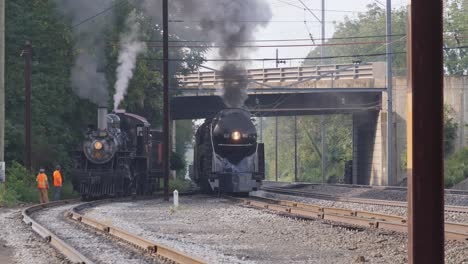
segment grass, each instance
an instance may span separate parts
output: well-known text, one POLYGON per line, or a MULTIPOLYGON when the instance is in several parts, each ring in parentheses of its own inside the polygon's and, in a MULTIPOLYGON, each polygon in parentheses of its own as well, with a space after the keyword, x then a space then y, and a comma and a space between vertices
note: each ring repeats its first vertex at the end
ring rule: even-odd
MULTIPOLYGON (((175 190, 177 190, 180 194, 180 192, 184 192, 190 189, 191 185, 191 181, 179 178, 173 179, 172 176, 169 180, 169 190, 171 193, 175 190)), ((164 188, 164 181, 162 178, 160 181, 160 190, 163 190, 164 188)))
MULTIPOLYGON (((39 196, 35 180, 36 176, 30 173, 19 163, 13 162, 7 169, 6 185, 1 183, 0 190, 0 206, 5 206, 9 207, 17 205, 20 203, 35 203, 39 202, 39 196)), ((75 198, 79 196, 77 193, 73 192, 72 184, 65 179, 61 194, 61 199, 66 199, 75 198)), ((54 191, 52 178, 49 175, 49 183, 51 187, 49 189, 49 200, 53 200, 54 191)))

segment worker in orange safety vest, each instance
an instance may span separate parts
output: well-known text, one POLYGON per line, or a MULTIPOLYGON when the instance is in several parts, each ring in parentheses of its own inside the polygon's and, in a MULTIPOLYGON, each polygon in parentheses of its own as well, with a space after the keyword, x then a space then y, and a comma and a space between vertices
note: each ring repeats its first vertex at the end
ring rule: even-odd
POLYGON ((54 200, 60 200, 61 190, 63 181, 61 173, 61 166, 57 164, 56 169, 53 173, 54 186, 55 190, 54 200))
POLYGON ((40 203, 47 203, 48 201, 48 188, 49 188, 47 176, 45 173, 45 170, 41 168, 39 174, 38 174, 36 179, 37 185, 39 191, 40 203))

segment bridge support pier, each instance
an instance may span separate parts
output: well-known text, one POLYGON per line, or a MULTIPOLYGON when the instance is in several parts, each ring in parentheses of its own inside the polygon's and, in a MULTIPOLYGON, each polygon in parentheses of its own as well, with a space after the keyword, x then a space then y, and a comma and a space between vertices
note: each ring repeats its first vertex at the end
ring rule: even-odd
POLYGON ((374 185, 387 185, 386 165, 387 155, 387 112, 376 110, 368 111, 353 113, 353 184, 374 185))

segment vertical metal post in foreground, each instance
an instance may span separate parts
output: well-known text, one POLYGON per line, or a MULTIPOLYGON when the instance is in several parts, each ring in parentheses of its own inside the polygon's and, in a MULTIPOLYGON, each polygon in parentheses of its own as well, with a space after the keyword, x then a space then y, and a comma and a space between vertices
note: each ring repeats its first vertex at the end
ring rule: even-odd
POLYGON ((408 123, 408 232, 409 239, 408 246, 409 264, 444 263, 444 201, 443 178, 443 61, 442 51, 443 39, 442 33, 443 27, 442 21, 443 0, 409 0, 408 13, 407 53, 408 65, 408 104, 409 108, 408 123))
MULTIPOLYGON (((321 115, 321 141, 322 147, 321 145, 322 157, 321 161, 322 163, 322 183, 326 183, 326 136, 325 119, 325 115, 321 115)), ((321 37, 322 39, 321 44, 322 42, 321 49, 321 64, 324 64, 325 48, 324 43, 325 45, 325 0, 322 0, 321 5, 321 37)))
POLYGON ((294 181, 297 182, 298 180, 298 165, 297 148, 297 116, 294 116, 294 181))
POLYGON ((393 51, 392 38, 391 34, 392 34, 391 0, 387 0, 386 7, 386 38, 387 46, 386 44, 387 70, 387 97, 388 102, 387 106, 387 185, 394 185, 393 172, 393 95, 392 91, 393 87, 392 62, 393 54, 392 56, 393 51))
POLYGON ((278 116, 275 116, 275 176, 277 182, 278 180, 278 116))
POLYGON ((5 123, 5 84, 4 80, 5 58, 5 0, 0 0, 0 162, 4 161, 4 137, 5 129, 4 131, 5 123))
POLYGON ((326 124, 325 115, 321 115, 321 141, 322 161, 322 183, 326 183, 326 164, 327 166, 326 157, 326 124))
POLYGON ((31 68, 32 50, 32 46, 30 41, 26 41, 25 46, 23 50, 22 55, 25 61, 25 135, 24 158, 24 164, 26 168, 30 171, 32 170, 31 163, 31 68))
POLYGON ((169 39, 168 28, 168 0, 162 0, 163 8, 163 62, 163 156, 164 188, 164 200, 169 201, 169 178, 170 168, 169 164, 170 152, 170 141, 169 128, 170 124, 169 111, 169 48, 168 43, 169 39))

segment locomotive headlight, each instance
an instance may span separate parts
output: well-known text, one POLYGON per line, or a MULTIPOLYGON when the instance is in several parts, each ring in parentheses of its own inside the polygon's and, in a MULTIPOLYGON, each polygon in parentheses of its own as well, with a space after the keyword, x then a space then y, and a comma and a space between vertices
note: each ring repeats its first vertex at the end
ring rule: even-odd
POLYGON ((100 141, 96 141, 94 144, 94 148, 97 150, 101 150, 103 146, 103 145, 100 141))
POLYGON ((237 141, 241 139, 241 133, 239 131, 236 131, 232 132, 231 136, 232 140, 237 141))

